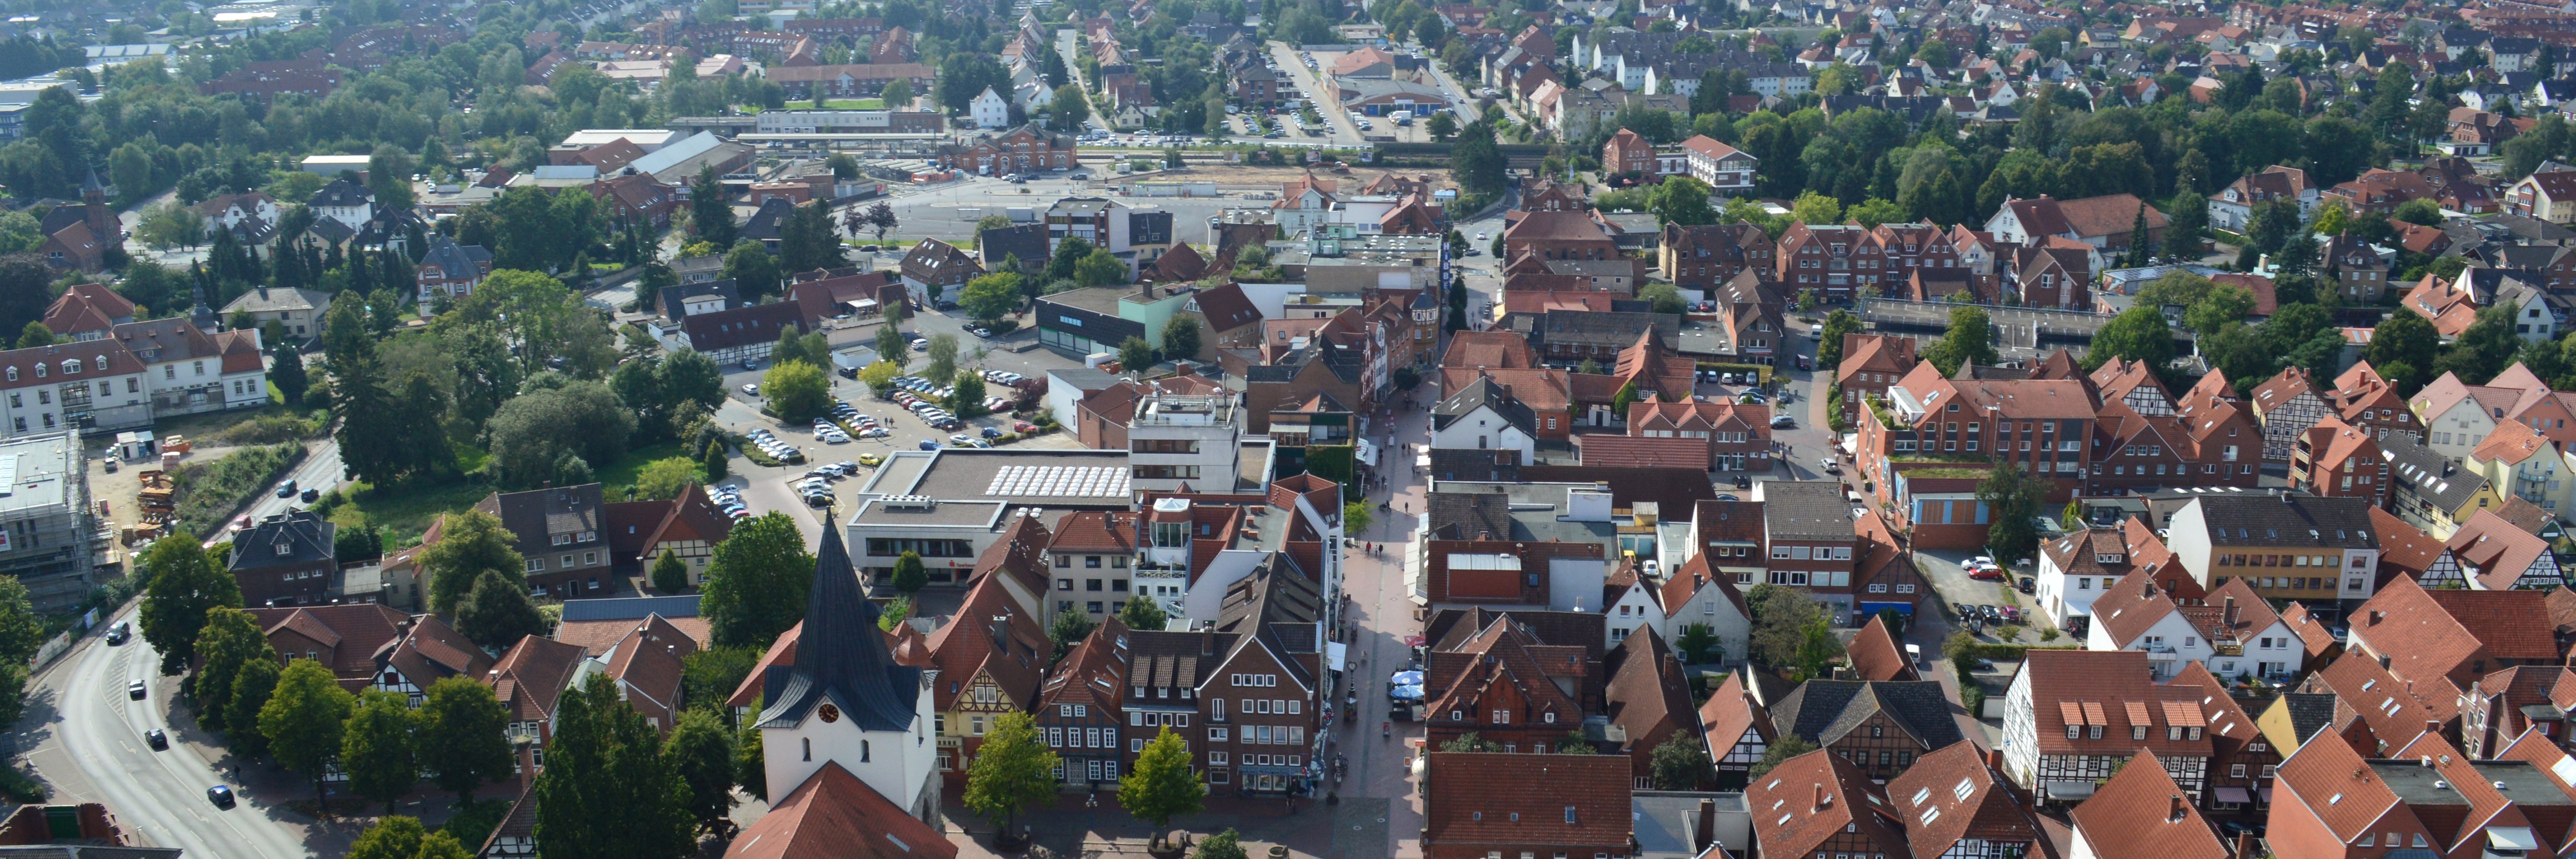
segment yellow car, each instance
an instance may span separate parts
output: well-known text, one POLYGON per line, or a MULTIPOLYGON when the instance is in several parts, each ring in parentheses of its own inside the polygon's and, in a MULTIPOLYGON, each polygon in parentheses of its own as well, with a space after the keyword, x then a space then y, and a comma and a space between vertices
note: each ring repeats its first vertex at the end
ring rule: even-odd
POLYGON ((875 467, 881 464, 884 458, 880 455, 875 453, 864 453, 856 457, 856 461, 864 466, 875 467))

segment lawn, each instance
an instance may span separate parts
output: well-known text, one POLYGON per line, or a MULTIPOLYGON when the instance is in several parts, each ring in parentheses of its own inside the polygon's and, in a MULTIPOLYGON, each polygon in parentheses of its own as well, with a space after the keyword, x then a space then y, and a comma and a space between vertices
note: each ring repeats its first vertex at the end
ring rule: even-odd
POLYGON ((625 500, 628 489, 634 485, 643 468, 653 461, 682 455, 680 445, 676 440, 630 450, 626 455, 604 467, 595 470, 594 474, 602 484, 603 498, 609 502, 625 500))
POLYGON ((458 479, 432 485, 414 485, 380 492, 363 481, 350 483, 338 491, 345 501, 330 511, 330 520, 342 527, 357 527, 370 523, 385 529, 387 551, 417 544, 421 535, 439 514, 465 511, 493 491, 490 486, 473 480, 458 479))

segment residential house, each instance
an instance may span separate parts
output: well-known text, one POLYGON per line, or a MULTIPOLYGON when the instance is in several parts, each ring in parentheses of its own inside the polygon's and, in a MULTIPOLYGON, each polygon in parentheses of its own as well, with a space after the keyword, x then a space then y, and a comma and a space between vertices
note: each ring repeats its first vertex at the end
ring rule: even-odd
POLYGON ((2139 220, 2143 217, 2150 245, 2161 245, 2166 220, 2162 213, 2130 194, 2117 194, 2061 201, 2049 196, 2027 199, 2007 199, 1982 228, 1998 240, 2032 246, 2051 236, 2081 241, 2094 248, 2100 256, 2127 249, 2139 220))
POLYGON ((2461 470, 2458 463, 2421 444, 2405 439, 2392 439, 2378 445, 2392 472, 2389 476, 2391 487, 2387 508, 2407 525, 2428 532, 2435 539, 2447 539, 2469 518, 2482 510, 2501 507, 2503 500, 2488 481, 2477 472, 2461 470))
POLYGON ((1426 859, 1487 859, 1499 855, 1622 857, 1631 853, 1635 840, 1629 807, 1630 773, 1621 760, 1613 756, 1431 751, 1425 754, 1422 847, 1426 859), (1548 785, 1547 790, 1529 790, 1532 785, 1548 785))
POLYGON ((1040 684, 1054 649, 1045 627, 1030 610, 1007 593, 1004 576, 986 576, 970 589, 956 614, 928 638, 927 645, 936 672, 931 678, 938 762, 950 789, 964 791, 967 773, 986 736, 1004 714, 1029 712, 1039 701, 1040 684))
POLYGON ((2418 578, 2418 582, 2431 587, 2463 587, 2475 590, 2554 589, 2564 585, 2567 579, 2548 541, 2490 509, 2475 512, 2444 540, 2445 549, 2418 578))
POLYGON ((2187 666, 2197 664, 2216 675, 2234 679, 2252 675, 2267 679, 2286 679, 2302 667, 2301 646, 2290 627, 2241 579, 2231 580, 2206 596, 2184 605, 2157 587, 2151 570, 2137 570, 2115 583, 2093 603, 2087 649, 2098 651, 2131 650, 2147 653, 2152 679, 2163 681, 2175 677, 2187 666))
POLYGON ((492 254, 480 245, 461 245, 442 234, 431 239, 430 248, 416 268, 418 301, 425 306, 438 298, 452 299, 470 294, 493 270, 492 254))
POLYGON ((1715 764, 1719 788, 1724 789, 1742 789, 1750 780, 1750 768, 1761 761, 1767 751, 1772 729, 1770 722, 1757 711, 1758 706, 1746 689, 1745 672, 1735 671, 1711 691, 1710 697, 1701 705, 1699 712, 1708 759, 1715 764))
MULTIPOLYGON (((2535 590, 2478 590, 2429 588, 2402 577, 2351 614, 2348 655, 2357 655, 2394 676, 2417 685, 2416 695, 2451 711, 2455 690, 2497 670, 2521 665, 2558 663, 2561 650, 2553 635, 2546 593, 2535 590), (2433 695, 2435 684, 2450 684, 2451 688, 2433 695)), ((2406 738, 2381 737, 2395 743, 2406 738)))
POLYGON ((1949 717, 1947 699, 1935 681, 1872 681, 1812 678, 1768 704, 1774 737, 1794 736, 1848 760, 1871 779, 1888 780, 1908 771, 1921 757, 1963 741, 1956 721, 1949 717))
POLYGON ((2235 853, 2185 797, 2183 789, 2152 750, 2133 760, 2144 765, 2124 767, 2068 814, 2073 829, 2069 859, 2234 859, 2235 853))
POLYGON ((495 516, 516 539, 514 547, 526 562, 526 579, 532 587, 563 599, 616 588, 609 570, 614 563, 607 536, 600 483, 575 486, 490 494, 476 504, 475 509, 495 516))
POLYGON ((265 328, 270 322, 278 323, 284 333, 301 343, 321 335, 324 330, 326 314, 333 300, 332 293, 300 288, 258 287, 247 291, 226 304, 220 311, 221 319, 233 320, 240 314, 248 314, 257 327, 265 328))
POLYGON ((2147 654, 2137 651, 2033 650, 2013 676, 2005 704, 2004 770, 2012 781, 2046 804, 2080 802, 2141 752, 2151 752, 2193 804, 2203 799, 2212 747, 2200 689, 2152 682, 2147 654))
POLYGON ((1126 754, 1119 738, 1123 717, 1122 704, 1129 677, 1128 628, 1114 616, 1104 621, 1048 673, 1036 698, 1035 725, 1059 759, 1057 775, 1062 791, 1115 790, 1126 754))
POLYGON ((49 305, 42 319, 45 326, 60 338, 78 341, 101 339, 116 325, 134 321, 135 304, 100 283, 85 283, 70 286, 49 305))
POLYGON ((334 540, 335 524, 305 509, 267 516, 247 530, 233 534, 228 570, 240 587, 244 604, 269 607, 324 604, 338 577, 334 540))
POLYGON ((2041 543, 2034 592, 2040 611, 2057 628, 2068 629, 2075 618, 2091 616, 2093 603, 2135 569, 2125 539, 2118 529, 2087 527, 2041 543))
POLYGON ((1691 176, 1708 185, 1715 193, 1738 197, 1752 191, 1758 164, 1757 158, 1734 147, 1703 135, 1696 135, 1682 142, 1686 169, 1691 176))
POLYGON ((1858 765, 1828 750, 1821 749, 1786 760, 1744 790, 1745 801, 1754 811, 1754 836, 1765 855, 1810 857, 1821 854, 1910 856, 1911 850, 1903 822, 1881 786, 1858 765))
POLYGON ((1918 341, 1910 337, 1852 333, 1844 335, 1841 364, 1835 369, 1835 389, 1840 391, 1844 418, 1848 425, 1858 426, 1860 413, 1872 398, 1883 398, 1888 388, 1913 370, 1918 361, 1918 341))
POLYGON ((2317 423, 2300 436, 2293 450, 2290 468, 2290 485, 2322 497, 2353 497, 2363 499, 2372 507, 2385 507, 2392 488, 2392 466, 2371 433, 2330 416, 2317 423))
POLYGON ((1991 766, 1987 753, 1975 744, 1961 742, 1924 755, 1913 768, 1886 781, 1885 796, 1894 807, 1915 857, 1968 856, 2022 856, 2032 854, 2040 837, 2039 824, 2020 795, 1991 766))
POLYGON ((2380 547, 2366 511, 2372 506, 2361 498, 2282 495, 2212 495, 2195 498, 2170 518, 2167 540, 2179 563, 2205 588, 2214 591, 2223 579, 2243 579, 2264 599, 2368 599, 2373 589, 2380 547))
POLYGON ((1607 680, 1603 693, 1603 710, 1614 733, 1605 739, 1616 739, 1616 744, 1603 743, 1603 750, 1628 758, 1632 763, 1636 786, 1652 787, 1655 749, 1677 736, 1697 738, 1700 731, 1687 677, 1678 658, 1653 627, 1644 627, 1625 637, 1603 660, 1607 680))
POLYGON ((2311 216, 2319 202, 2322 189, 2310 183, 2305 171, 2298 168, 2273 165, 2260 172, 2241 177, 2208 199, 2208 224, 2214 228, 2242 232, 2250 224, 2255 207, 2268 202, 2295 201, 2304 220, 2311 216))
POLYGON ((1481 629, 1464 629, 1439 642, 1425 654, 1423 709, 1427 742, 1434 749, 1470 732, 1508 753, 1554 749, 1593 712, 1585 701, 1596 699, 1604 683, 1601 640, 1550 641, 1541 637, 1546 632, 1512 613, 1476 612, 1469 620, 1486 623, 1481 629))

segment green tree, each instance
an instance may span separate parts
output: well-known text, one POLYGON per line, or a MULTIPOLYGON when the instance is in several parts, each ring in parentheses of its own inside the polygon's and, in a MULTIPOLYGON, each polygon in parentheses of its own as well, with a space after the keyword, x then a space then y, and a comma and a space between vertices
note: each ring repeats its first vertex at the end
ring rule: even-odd
POLYGON ((700 831, 716 831, 737 802, 732 791, 735 784, 734 745, 733 736, 710 706, 698 706, 684 711, 675 717, 675 726, 666 743, 664 754, 686 788, 687 795, 685 807, 700 831))
POLYGON ((986 385, 981 374, 974 369, 960 369, 953 375, 948 406, 952 412, 961 418, 979 417, 989 412, 985 404, 988 395, 986 385))
POLYGON ((892 573, 892 581, 899 592, 908 595, 918 592, 927 582, 925 566, 917 552, 905 551, 897 560, 892 573))
MULTIPOLYGON (((1235 828, 1229 828, 1200 840, 1194 859, 1248 859, 1248 855, 1240 842, 1240 834, 1235 828)), ((1436 22, 1436 18, 1426 17, 1425 21, 1436 22)))
POLYGON ((1207 788, 1192 766, 1193 760, 1184 740, 1167 726, 1159 730, 1157 736, 1146 743, 1129 773, 1122 777, 1117 795, 1118 804, 1138 820, 1153 823, 1158 832, 1168 829, 1171 818, 1200 811, 1203 807, 1207 788))
POLYGON ((1683 730, 1677 732, 1653 750, 1650 756, 1650 777, 1657 790, 1697 790, 1714 775, 1703 739, 1683 730))
POLYGON ((462 513, 448 514, 444 520, 442 539, 420 552, 420 564, 429 577, 430 606, 433 612, 450 613, 486 571, 499 571, 524 577, 525 562, 515 548, 517 538, 504 527, 496 516, 480 511, 469 510, 462 513))
POLYGON ((657 558, 650 572, 650 580, 654 589, 665 594, 677 594, 685 592, 689 586, 687 566, 670 549, 664 549, 657 558))
POLYGON ((1194 360, 1200 355, 1202 348, 1202 331, 1197 317, 1185 314, 1175 314, 1162 328, 1162 353, 1171 356, 1173 360, 1194 360))
POLYGON ((21 349, 36 348, 55 344, 59 340, 54 332, 40 321, 29 321, 22 331, 16 343, 16 348, 21 349))
POLYGON ((1680 314, 1685 312, 1687 306, 1677 287, 1671 283, 1657 282, 1648 285, 1638 293, 1639 298, 1649 301, 1653 312, 1664 314, 1680 314))
POLYGON ((1124 371, 1139 378, 1150 371, 1156 360, 1155 351, 1150 343, 1142 338, 1131 336, 1119 345, 1120 363, 1124 371))
POLYGON ((690 792, 674 761, 662 754, 660 733, 621 700, 617 684, 604 674, 591 674, 581 687, 565 691, 556 714, 557 726, 547 750, 546 765, 532 790, 538 809, 534 834, 539 854, 553 859, 675 859, 695 852, 694 823, 688 807, 690 792))
POLYGON ((1701 225, 1716 223, 1716 213, 1710 203, 1711 187, 1691 176, 1675 176, 1655 185, 1648 195, 1648 211, 1656 215, 1661 223, 1677 225, 1701 225))
POLYGON ((2243 322, 2256 306, 2255 299, 2250 292, 2236 286, 2215 286, 2200 300, 2189 307, 2185 315, 2186 326, 2195 333, 2203 335, 2213 334, 2229 322, 2243 322))
POLYGON ((1721 642, 1707 623, 1691 623, 1684 626, 1679 630, 1674 642, 1674 648, 1679 656, 1688 664, 1705 664, 1722 658, 1721 642))
POLYGON ((2144 362, 2154 371, 2164 372, 2173 355, 2173 336, 2162 313, 2156 307, 2134 306, 2104 325, 2097 334, 2082 362, 2086 367, 2097 367, 2114 356, 2144 362))
POLYGON ((702 483, 701 466, 686 456, 673 456, 648 462, 638 473, 634 487, 638 498, 646 500, 669 500, 677 498, 691 487, 702 483))
POLYGON ((2177 194, 2167 208, 2168 224, 2160 252, 2165 258, 2175 261, 2189 261, 2201 258, 2203 236, 2207 222, 2206 200, 2196 193, 2187 190, 2177 194))
MULTIPOLYGON (((324 803, 323 774, 342 750, 342 737, 356 697, 340 687, 333 672, 317 660, 293 660, 279 673, 274 690, 258 714, 258 725, 272 753, 281 765, 310 779, 319 805, 324 803)), ((322 805, 322 814, 328 817, 328 805, 322 805)))
POLYGON ((959 305, 971 318, 988 323, 999 320, 1018 308, 1022 299, 1020 274, 1010 271, 1000 271, 971 279, 960 292, 959 305))
POLYGON ((1882 198, 1872 197, 1850 207, 1844 212, 1847 218, 1873 230, 1879 224, 1905 221, 1907 214, 1906 209, 1893 202, 1882 198))
POLYGON ((742 295, 747 301, 779 293, 782 273, 781 263, 758 243, 746 241, 735 246, 725 255, 724 276, 735 281, 742 295))
POLYGON ((1793 734, 1785 734, 1767 744, 1765 752, 1759 761, 1750 767, 1750 777, 1757 780, 1787 761, 1816 750, 1812 743, 1793 734))
POLYGON ((766 647, 780 634, 803 618, 816 559, 806 550, 801 532, 787 513, 771 512, 739 522, 715 549, 702 585, 702 611, 709 621, 711 637, 716 645, 766 647))
POLYGON ((385 691, 368 691, 359 697, 343 728, 339 758, 341 768, 347 775, 351 793, 383 803, 391 816, 397 802, 421 777, 414 743, 415 718, 404 695, 385 691))
POLYGON ((209 611, 195 646, 198 667, 188 681, 193 690, 201 725, 210 729, 225 729, 227 725, 223 718, 233 690, 233 685, 243 666, 253 661, 274 661, 278 658, 261 625, 243 610, 219 606, 209 611))
POLYGON ((1456 133, 1458 128, 1456 119, 1448 110, 1436 111, 1425 123, 1426 131, 1438 140, 1446 140, 1456 133))
POLYGON ((456 834, 443 830, 428 835, 423 841, 416 859, 474 859, 474 850, 466 847, 456 834))
POLYGON ((2428 199, 2415 199, 2399 204, 2393 212, 2393 217, 2398 220, 2425 226, 2439 226, 2442 222, 2439 205, 2428 199))
POLYGON ((1048 109, 1054 118, 1051 127, 1067 129, 1080 129, 1091 117, 1090 105, 1082 89, 1076 84, 1067 84, 1057 88, 1048 104, 1048 109))
POLYGON ((289 346, 280 343, 274 350, 270 359, 269 381, 275 384, 284 403, 291 407, 303 404, 310 385, 302 355, 289 346))
POLYGON ((2405 394, 2411 396, 2414 390, 2429 379, 2421 378, 2399 378, 2386 376, 2388 365, 2402 363, 2417 369, 2429 368, 2437 360, 2440 349, 2440 334, 2431 322, 2416 314, 2410 312, 2393 314, 2376 328, 2366 353, 2366 359, 2405 394))
POLYGON ((1923 359, 1932 362, 1945 377, 1954 374, 1963 363, 1994 364, 1999 358, 1993 342, 1993 331, 1989 316, 1985 311, 1974 307, 1958 307, 1952 309, 1949 316, 1950 326, 1942 337, 1924 350, 1923 359))
POLYGON ((279 662, 267 660, 254 660, 243 664, 234 677, 232 693, 226 703, 223 723, 229 726, 226 735, 227 745, 234 754, 247 757, 263 754, 269 744, 261 725, 261 714, 272 697, 282 672, 279 662))
POLYGON ((1373 517, 1365 501, 1353 501, 1345 503, 1343 519, 1346 534, 1356 534, 1366 531, 1373 523, 1373 517))
POLYGON ((1994 556, 2008 565, 2032 558, 2039 541, 2039 534, 2033 520, 2044 512, 2043 499, 2053 489, 2048 479, 2035 476, 2017 466, 2005 462, 1992 469, 1976 488, 1976 499, 1987 509, 1990 526, 1988 545, 1994 556))
POLYGON ((1762 582, 1746 593, 1746 603, 1753 616, 1749 656, 1756 663, 1785 673, 1801 666, 1801 649, 1806 645, 1806 631, 1810 626, 1824 621, 1826 613, 1822 605, 1800 590, 1762 582))
POLYGON ((1095 250, 1076 263, 1073 278, 1085 287, 1112 286, 1128 282, 1129 272, 1127 264, 1105 248, 1095 250))
POLYGON ((184 668, 211 610, 218 608, 239 608, 243 602, 239 585, 229 572, 216 566, 196 540, 183 534, 155 541, 139 560, 138 566, 150 577, 140 614, 144 639, 161 654, 160 669, 164 675, 177 675, 184 668))
POLYGON ((891 391, 895 381, 902 373, 901 368, 893 362, 881 360, 871 363, 859 370, 858 380, 881 396, 891 391))
POLYGON ((1049 637, 1054 644, 1058 655, 1065 653, 1090 634, 1097 626, 1088 616, 1070 604, 1051 619, 1049 627, 1049 637))
POLYGON ((428 832, 416 818, 389 814, 368 828, 351 846, 347 859, 418 859, 428 832))
POLYGON ((460 676, 441 679, 430 686, 418 714, 417 745, 420 766, 440 789, 456 795, 459 810, 473 807, 473 792, 483 785, 510 777, 516 765, 507 735, 509 712, 480 679, 460 676))
POLYGON ((1838 368, 1841 362, 1846 334, 1862 333, 1862 326, 1858 317, 1846 310, 1837 309, 1826 314, 1818 346, 1818 368, 1828 370, 1838 368))
POLYGON ((455 606, 456 630, 475 643, 494 650, 505 649, 526 637, 543 635, 547 629, 544 618, 529 596, 524 579, 496 570, 485 570, 478 577, 472 590, 455 606))
POLYGON ((829 377, 818 365, 799 360, 771 365, 764 375, 762 392, 769 404, 769 410, 785 421, 802 423, 825 414, 831 406, 829 377))
POLYGON ((1002 714, 994 722, 970 766, 963 800, 966 807, 1007 831, 1022 813, 1053 798, 1058 788, 1054 771, 1061 765, 1059 757, 1048 748, 1030 716, 1016 711, 1002 714))
POLYGON ((1169 618, 1156 598, 1139 593, 1131 595, 1121 608, 1118 615, 1121 622, 1130 629, 1151 631, 1164 629, 1169 618))
POLYGON ((763 756, 761 733, 755 726, 747 724, 738 729, 734 756, 736 771, 736 782, 745 793, 765 801, 768 799, 765 778, 765 760, 763 756))
POLYGON ((731 201, 721 190, 721 177, 712 162, 702 168, 692 185, 691 206, 691 222, 693 231, 700 241, 708 242, 720 248, 733 246, 738 226, 731 208, 731 201))
POLYGON ((925 350, 926 363, 921 374, 926 379, 949 379, 955 377, 960 351, 959 342, 955 335, 942 333, 929 336, 925 350))

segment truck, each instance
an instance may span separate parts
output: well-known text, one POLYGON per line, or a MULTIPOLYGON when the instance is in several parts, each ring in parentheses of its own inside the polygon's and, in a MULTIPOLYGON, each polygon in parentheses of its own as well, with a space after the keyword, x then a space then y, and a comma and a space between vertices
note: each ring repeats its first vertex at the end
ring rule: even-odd
POLYGON ((1038 215, 1034 207, 1015 206, 1006 208, 1007 217, 1014 223, 1033 223, 1038 221, 1038 215))

